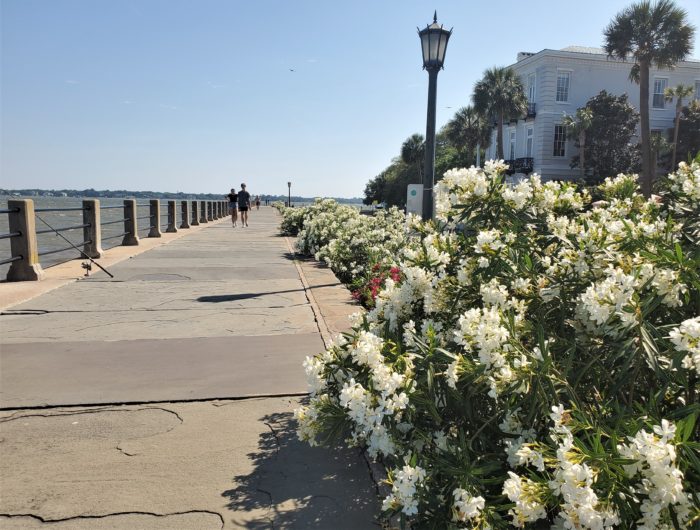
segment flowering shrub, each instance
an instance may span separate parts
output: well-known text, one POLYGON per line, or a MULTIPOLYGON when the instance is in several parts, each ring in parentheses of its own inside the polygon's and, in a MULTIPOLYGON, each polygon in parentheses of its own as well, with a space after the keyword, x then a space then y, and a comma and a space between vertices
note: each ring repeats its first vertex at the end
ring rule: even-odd
MULTIPOLYGON (((401 273, 398 281, 387 276, 370 312, 353 316, 353 332, 339 337, 327 351, 304 362, 311 395, 309 405, 296 410, 299 437, 313 445, 344 439, 350 446, 360 446, 387 466, 391 494, 383 501, 383 512, 418 528, 692 528, 700 524, 700 445, 697 420, 700 410, 700 244, 696 228, 700 214, 700 163, 684 164, 665 183, 660 200, 645 200, 637 191, 635 175, 606 180, 596 191, 597 201, 571 183, 543 182, 535 175, 513 186, 503 182, 504 164, 490 161, 484 169, 451 169, 435 188, 436 222, 408 222, 421 237, 405 237, 389 253, 401 273)), ((308 217, 300 234, 300 247, 333 246, 308 217)), ((351 268, 351 262, 332 261, 334 268, 351 268)), ((335 237, 344 238, 342 220, 335 237)))
POLYGON ((385 262, 390 263, 403 245, 408 235, 405 215, 395 208, 384 211, 379 211, 373 216, 362 215, 356 208, 339 204, 331 199, 317 199, 313 205, 306 207, 283 210, 282 232, 289 235, 298 234, 297 248, 301 253, 313 256, 329 265, 342 282, 351 283, 359 277, 370 274, 373 264, 385 262))
POLYGON ((354 299, 360 303, 363 307, 370 308, 374 307, 376 298, 379 293, 385 286, 385 282, 389 277, 395 284, 400 283, 401 279, 400 269, 396 266, 388 266, 384 263, 375 263, 370 269, 366 277, 361 277, 353 283, 353 288, 351 292, 354 299))

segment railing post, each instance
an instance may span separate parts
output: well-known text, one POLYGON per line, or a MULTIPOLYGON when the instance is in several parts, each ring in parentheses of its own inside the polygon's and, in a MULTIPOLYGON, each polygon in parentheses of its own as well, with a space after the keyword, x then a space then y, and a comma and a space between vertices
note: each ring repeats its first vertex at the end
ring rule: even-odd
POLYGON ((220 201, 221 216, 225 218, 226 217, 228 216, 228 210, 227 205, 226 207, 223 201, 221 203, 220 201))
POLYGON ((11 238, 11 256, 22 258, 11 263, 7 276, 7 281, 38 281, 43 279, 44 273, 39 261, 35 221, 34 205, 32 199, 8 200, 8 209, 17 211, 8 214, 9 232, 19 232, 20 236, 11 238))
POLYGON ((124 202, 124 230, 125 234, 121 244, 124 246, 134 246, 139 245, 139 240, 137 228, 137 209, 136 200, 132 199, 126 199, 124 202))
POLYGON ((212 201, 207 201, 207 220, 209 221, 213 221, 212 206, 212 201))
POLYGON ((192 215, 191 226, 198 226, 199 224, 198 207, 198 201, 194 200, 196 201, 192 201, 192 215))
POLYGON ((163 237, 160 228, 160 203, 159 199, 151 199, 150 202, 150 230, 147 237, 151 238, 158 238, 163 237))
POLYGON ((182 229, 189 229, 190 227, 189 221, 190 221, 189 205, 189 201, 181 201, 181 217, 182 221, 180 227, 182 229))
POLYGON ((101 245, 101 222, 100 203, 99 199, 85 199, 83 202, 83 224, 89 225, 83 228, 83 235, 85 243, 83 251, 87 256, 94 259, 101 258, 104 254, 101 245))
POLYGON ((217 220, 218 218, 217 203, 216 201, 212 201, 212 220, 217 220))
POLYGON ((199 222, 202 223, 206 223, 208 222, 206 212, 206 201, 200 201, 200 218, 199 222))
POLYGON ((168 226, 166 230, 167 233, 174 233, 178 231, 176 225, 176 202, 173 200, 168 200, 168 226))

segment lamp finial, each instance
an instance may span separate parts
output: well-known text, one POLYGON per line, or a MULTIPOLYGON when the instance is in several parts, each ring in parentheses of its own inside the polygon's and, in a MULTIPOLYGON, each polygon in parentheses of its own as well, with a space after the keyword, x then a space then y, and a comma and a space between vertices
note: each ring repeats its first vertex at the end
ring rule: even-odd
POLYGON ((437 14, 435 9, 434 16, 434 23, 437 23, 437 14))

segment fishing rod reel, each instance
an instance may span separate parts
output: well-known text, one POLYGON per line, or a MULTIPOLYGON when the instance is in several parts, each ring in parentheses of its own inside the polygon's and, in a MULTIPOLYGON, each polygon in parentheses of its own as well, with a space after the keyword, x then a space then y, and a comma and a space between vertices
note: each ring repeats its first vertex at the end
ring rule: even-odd
POLYGON ((84 276, 89 278, 90 272, 92 269, 92 265, 90 262, 86 261, 82 263, 81 266, 86 271, 84 276))

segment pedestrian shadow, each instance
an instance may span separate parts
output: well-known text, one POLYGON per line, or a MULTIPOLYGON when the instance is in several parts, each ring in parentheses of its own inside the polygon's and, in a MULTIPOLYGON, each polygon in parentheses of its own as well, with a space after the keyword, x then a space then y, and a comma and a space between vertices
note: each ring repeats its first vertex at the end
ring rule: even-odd
POLYGON ((250 474, 233 477, 234 487, 222 493, 232 514, 231 519, 235 526, 252 530, 275 529, 321 529, 346 530, 381 528, 375 517, 380 512, 380 504, 364 458, 357 451, 312 447, 298 440, 295 430, 296 426, 291 413, 275 413, 259 418, 269 429, 260 436, 257 452, 248 455, 254 465, 250 474))
MULTIPOLYGON (((235 301, 256 298, 260 298, 269 295, 271 295, 305 291, 304 287, 297 289, 292 289, 275 291, 258 293, 245 293, 201 296, 196 299, 196 301, 206 303, 218 303, 235 301)), ((328 283, 330 284, 315 285, 310 289, 314 289, 326 287, 334 287, 341 284, 337 283, 328 283)))

